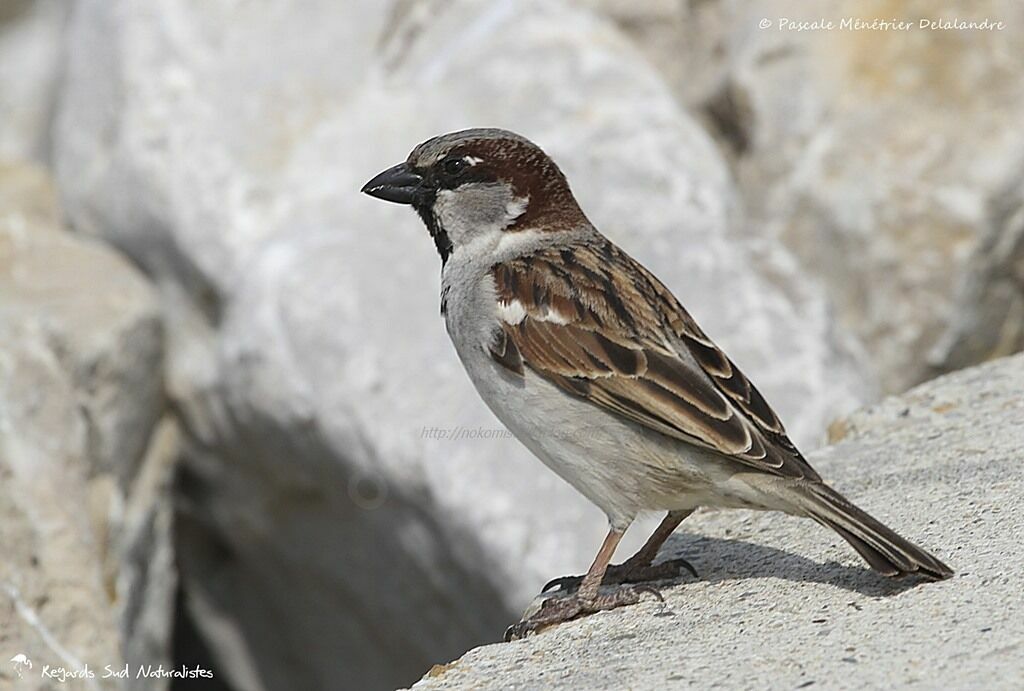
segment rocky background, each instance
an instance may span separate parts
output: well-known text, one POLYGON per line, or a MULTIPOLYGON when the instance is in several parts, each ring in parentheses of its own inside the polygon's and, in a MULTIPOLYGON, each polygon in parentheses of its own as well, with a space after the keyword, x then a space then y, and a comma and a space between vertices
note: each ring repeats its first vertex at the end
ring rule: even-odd
MULTIPOLYGON (((1022 349, 1024 337, 1024 6, 1011 0, 946 4, 913 1, 800 3, 781 0, 347 0, 260 1, 0 0, 0 623, 0 683, 49 688, 40 667, 201 665, 217 672, 211 687, 237 689, 387 688, 412 683, 430 667, 498 637, 549 577, 584 570, 604 531, 603 517, 499 430, 462 373, 437 314, 438 261, 414 214, 357 194, 361 183, 430 135, 469 126, 502 126, 529 135, 559 160, 591 220, 663 278, 767 395, 805 449, 821 444, 831 421, 859 406, 946 372, 1022 349), (801 31, 779 28, 780 19, 954 19, 1001 20, 1003 30, 801 31), (22 680, 7 660, 21 653, 35 663, 22 680)), ((171 683, 129 679, 127 687, 160 688, 171 683)), ((121 681, 93 679, 85 687, 122 686, 121 681)))

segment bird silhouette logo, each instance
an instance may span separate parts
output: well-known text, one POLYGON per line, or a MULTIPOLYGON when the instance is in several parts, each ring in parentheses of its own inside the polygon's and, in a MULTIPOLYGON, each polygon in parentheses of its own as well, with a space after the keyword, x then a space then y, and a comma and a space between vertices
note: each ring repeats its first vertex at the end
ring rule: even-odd
POLYGON ((10 659, 10 662, 14 668, 19 678, 23 678, 22 670, 26 669, 30 670, 34 667, 31 661, 24 653, 19 653, 10 659))

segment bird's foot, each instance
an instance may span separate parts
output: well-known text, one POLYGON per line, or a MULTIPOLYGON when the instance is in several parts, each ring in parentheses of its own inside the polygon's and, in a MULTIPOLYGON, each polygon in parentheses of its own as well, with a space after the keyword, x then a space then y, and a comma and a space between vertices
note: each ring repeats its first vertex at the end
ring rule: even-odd
POLYGON ((509 627, 503 636, 506 642, 523 638, 550 626, 585 616, 600 611, 604 611, 638 603, 645 592, 664 602, 662 595, 650 585, 621 585, 613 589, 599 592, 595 597, 588 599, 583 598, 578 594, 547 599, 536 613, 509 627))
MULTIPOLYGON (((618 565, 610 565, 601 584, 608 585, 638 583, 662 580, 669 580, 677 578, 685 571, 699 578, 696 570, 686 559, 678 558, 656 564, 638 565, 632 564, 628 561, 618 565)), ((541 592, 547 592, 557 586, 559 590, 569 592, 577 590, 582 580, 583 576, 565 576, 551 580, 545 585, 541 592)))

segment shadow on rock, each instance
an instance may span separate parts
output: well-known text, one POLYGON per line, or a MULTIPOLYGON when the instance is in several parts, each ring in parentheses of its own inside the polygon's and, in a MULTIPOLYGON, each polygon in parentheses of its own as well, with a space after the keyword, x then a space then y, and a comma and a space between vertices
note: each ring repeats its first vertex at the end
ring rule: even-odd
MULTIPOLYGON (((676 533, 666 544, 662 559, 683 557, 692 563, 700 575, 700 580, 711 583, 756 578, 775 577, 797 582, 808 582, 828 584, 867 596, 880 597, 896 595, 926 581, 915 577, 896 580, 887 578, 864 566, 849 566, 833 562, 820 563, 797 554, 750 542, 676 533)), ((672 582, 681 584, 693 580, 688 574, 672 582)))

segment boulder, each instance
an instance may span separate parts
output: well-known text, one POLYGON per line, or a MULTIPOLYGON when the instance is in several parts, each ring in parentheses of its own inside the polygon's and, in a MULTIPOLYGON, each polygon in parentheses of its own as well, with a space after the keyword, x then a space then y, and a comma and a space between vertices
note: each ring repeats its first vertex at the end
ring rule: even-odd
POLYGON ((46 172, 30 165, 0 166, 0 186, 8 187, 0 196, 4 252, 0 276, 0 306, 8 323, 35 323, 68 372, 86 418, 92 474, 109 473, 125 486, 134 476, 163 405, 162 381, 159 373, 162 348, 162 335, 156 296, 144 278, 120 256, 98 242, 74 237, 61 230, 52 185, 46 172))
POLYGON ((0 162, 19 160, 45 160, 49 153, 48 129, 52 119, 62 58, 62 40, 67 20, 69 4, 63 0, 4 0, 0 9, 0 123, 0 162))
POLYGON ((432 661, 493 637, 551 574, 582 569, 604 532, 604 518, 502 432, 467 382, 438 318, 438 260, 414 214, 358 194, 361 183, 432 134, 468 126, 501 125, 530 135, 560 162, 594 223, 663 277, 775 403, 799 441, 815 444, 829 419, 869 396, 822 301, 782 245, 749 229, 722 156, 641 55, 606 21, 558 2, 308 2, 296 13, 287 2, 247 5, 83 0, 75 6, 54 148, 61 196, 73 227, 121 247, 157 282, 168 323, 168 389, 184 426, 179 552, 187 610, 201 636, 238 686, 323 688, 343 677, 362 687, 408 683, 432 661))
POLYGON ((868 569, 842 539, 805 519, 743 511, 698 511, 668 542, 662 558, 686 556, 702 576, 667 585, 664 605, 653 601, 563 624, 519 641, 476 648, 455 661, 436 665, 414 688, 419 690, 532 688, 577 689, 749 687, 769 684, 775 688, 923 688, 1010 687, 1024 675, 1024 625, 1011 604, 1019 599, 1020 540, 1012 527, 1024 521, 1024 480, 1018 469, 1024 441, 1024 356, 1018 355, 937 379, 850 416, 835 429, 839 443, 812 454, 808 460, 837 488, 898 531, 934 551, 958 572, 951 580, 937 583, 886 580, 868 569))
MULTIPOLYGON (((142 464, 153 428, 164 406, 160 372, 162 341, 157 299, 145 279, 120 256, 100 243, 61 232, 51 180, 42 169, 23 164, 0 166, 0 477, 0 529, 5 552, 0 568, 0 628, 4 651, 23 654, 34 663, 30 674, 37 682, 45 665, 75 673, 89 665, 96 686, 114 687, 101 677, 106 665, 169 662, 173 586, 160 602, 159 588, 147 586, 122 568, 130 548, 134 561, 154 564, 165 581, 173 576, 169 531, 132 529, 139 521, 128 520, 147 512, 170 511, 170 493, 132 493, 132 487, 144 484, 142 464), (162 622, 153 647, 145 656, 135 653, 138 644, 125 636, 142 619, 162 622)), ((0 678, 15 679, 15 671, 4 658, 0 678)), ((169 487, 169 470, 163 470, 164 486, 169 487)))
POLYGON ((994 200, 988 214, 988 222, 974 247, 962 273, 958 278, 951 312, 943 334, 929 353, 928 364, 937 371, 950 371, 965 367, 978 360, 1004 356, 1024 349, 1024 186, 1018 182, 1006 194, 994 200))
MULTIPOLYGON (((5 318, 0 329, 0 540, 5 552, 0 564, 0 645, 5 654, 0 669, 0 685, 36 689, 46 669, 78 674, 87 669, 101 675, 105 665, 121 667, 120 637, 110 584, 105 581, 104 553, 109 549, 93 520, 86 453, 88 432, 72 383, 41 329, 21 325, 11 326, 5 318), (33 668, 17 670, 7 659, 23 654, 33 668)), ((114 688, 114 684, 97 680, 94 688, 114 688)))

